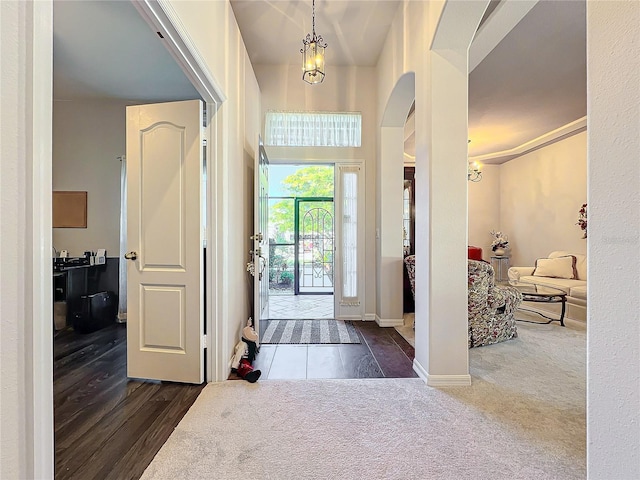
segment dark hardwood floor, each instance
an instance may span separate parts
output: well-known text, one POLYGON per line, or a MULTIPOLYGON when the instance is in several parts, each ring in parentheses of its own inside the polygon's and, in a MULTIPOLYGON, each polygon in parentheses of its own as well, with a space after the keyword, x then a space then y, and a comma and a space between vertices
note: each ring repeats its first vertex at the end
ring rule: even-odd
POLYGON ((57 333, 54 339, 54 385, 55 480, 72 479, 138 479, 197 397, 204 385, 185 385, 173 383, 131 380, 126 378, 126 326, 117 324, 94 333, 84 335, 76 333, 70 327, 57 333))
MULTIPOLYGON (((138 479, 205 385, 187 385, 164 382, 133 380, 126 378, 126 325, 117 324, 90 334, 78 334, 70 327, 56 333, 54 341, 55 480, 71 479, 94 480, 110 479, 138 479)), ((254 363, 254 367, 263 371, 262 379, 289 378, 352 378, 415 377, 412 367, 414 349, 392 328, 381 328, 372 322, 354 322, 361 338, 361 344, 337 345, 263 345, 254 363)))
MULTIPOLYGON (((393 328, 381 328, 374 322, 353 322, 360 336, 361 344, 319 345, 310 345, 268 344, 262 345, 253 366, 262 372, 261 379, 304 379, 341 378, 345 379, 368 378, 409 378, 417 376, 413 370, 414 348, 393 328)), ((262 330, 268 328, 269 320, 261 322, 262 330)), ((238 379, 237 375, 231 374, 229 379, 238 379)))

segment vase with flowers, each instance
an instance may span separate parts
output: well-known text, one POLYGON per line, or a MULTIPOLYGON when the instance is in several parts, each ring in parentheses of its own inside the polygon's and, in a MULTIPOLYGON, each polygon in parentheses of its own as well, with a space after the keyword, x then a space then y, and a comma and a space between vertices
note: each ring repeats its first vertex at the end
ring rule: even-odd
POLYGON ((498 231, 491 231, 490 233, 494 239, 493 240, 491 246, 492 250, 496 256, 507 256, 507 250, 509 245, 508 236, 502 232, 498 231))
POLYGON ((579 213, 578 220, 576 223, 581 229, 583 233, 582 239, 586 239, 587 237, 587 205, 585 202, 580 208, 578 212, 579 213))

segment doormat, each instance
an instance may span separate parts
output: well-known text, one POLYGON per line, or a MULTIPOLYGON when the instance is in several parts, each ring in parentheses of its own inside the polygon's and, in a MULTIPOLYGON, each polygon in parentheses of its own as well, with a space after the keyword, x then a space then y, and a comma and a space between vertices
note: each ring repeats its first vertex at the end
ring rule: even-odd
POLYGON ((261 344, 360 344, 360 338, 354 325, 349 321, 330 319, 317 319, 315 320, 270 320, 261 340, 261 344))

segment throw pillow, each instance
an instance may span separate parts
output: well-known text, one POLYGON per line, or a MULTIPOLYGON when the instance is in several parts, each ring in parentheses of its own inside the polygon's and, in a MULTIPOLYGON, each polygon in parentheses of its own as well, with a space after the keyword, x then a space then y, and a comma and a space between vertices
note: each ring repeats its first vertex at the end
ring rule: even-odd
POLYGON ((564 257, 550 258, 541 258, 537 259, 534 271, 532 276, 551 277, 556 278, 573 279, 577 278, 576 269, 576 256, 562 256, 564 257))

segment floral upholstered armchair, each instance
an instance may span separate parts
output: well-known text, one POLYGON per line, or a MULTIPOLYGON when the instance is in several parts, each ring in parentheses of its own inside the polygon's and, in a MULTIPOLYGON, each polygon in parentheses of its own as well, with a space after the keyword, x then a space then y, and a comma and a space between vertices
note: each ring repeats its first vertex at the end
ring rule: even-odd
POLYGON ((404 262, 406 267, 409 280, 414 300, 415 300, 415 255, 409 255, 404 258, 404 262))
MULTIPOLYGON (((522 301, 522 297, 519 291, 509 286, 496 286, 493 267, 489 263, 482 261, 468 260, 468 342, 469 348, 493 344, 517 337, 517 331, 514 313, 522 301)), ((412 292, 415 300, 415 255, 408 255, 404 260, 410 281, 412 292)))
POLYGON ((493 267, 489 263, 473 260, 468 260, 468 336, 469 348, 493 344, 517 337, 517 331, 514 313, 522 301, 522 295, 515 288, 508 286, 496 286, 493 267))

